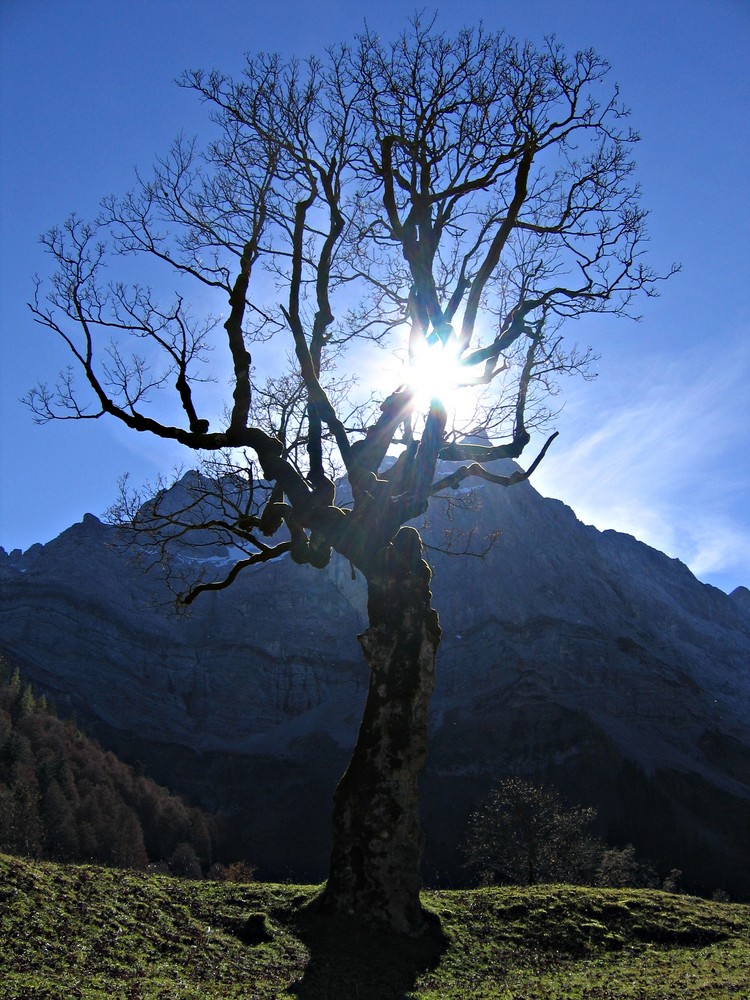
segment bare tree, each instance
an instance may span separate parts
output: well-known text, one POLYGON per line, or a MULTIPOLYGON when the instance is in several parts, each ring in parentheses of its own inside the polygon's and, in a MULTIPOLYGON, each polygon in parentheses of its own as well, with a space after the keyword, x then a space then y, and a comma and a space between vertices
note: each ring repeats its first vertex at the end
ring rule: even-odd
MULTIPOLYGON (((55 385, 39 385, 27 399, 39 420, 116 418, 137 432, 153 434, 219 460, 228 472, 208 525, 238 546, 238 563, 226 577, 197 584, 184 599, 230 584, 242 568, 290 553, 292 560, 322 568, 338 552, 367 580, 369 626, 359 638, 370 672, 369 694, 353 757, 335 792, 333 853, 321 907, 413 934, 425 925, 419 899, 420 830, 416 781, 427 752, 427 716, 440 633, 419 533, 407 523, 424 514, 432 498, 474 478, 506 487, 529 476, 552 439, 526 470, 498 476, 486 463, 522 455, 559 374, 584 369, 588 358, 562 342, 563 321, 589 313, 628 314, 633 295, 654 293, 659 276, 643 262, 644 224, 630 153, 636 138, 604 61, 589 50, 569 57, 552 38, 539 48, 478 28, 449 38, 417 20, 391 45, 369 32, 305 62, 264 55, 248 59, 241 79, 190 71, 180 81, 208 104, 215 132, 204 150, 182 137, 126 197, 105 199, 99 219, 89 225, 74 217, 43 237, 57 269, 31 305, 35 319, 64 339, 74 357, 55 385), (499 444, 466 443, 438 392, 423 405, 415 384, 424 358, 436 352, 462 390, 481 399, 471 426, 484 426, 499 444), (364 349, 398 352, 404 363, 368 420, 334 387, 361 367, 364 349), (294 373, 280 365, 263 386, 247 348, 274 339, 276 360, 293 348, 294 373), (227 317, 197 316, 187 303, 189 284, 230 303, 227 317), (211 412, 210 375, 232 380, 224 414, 211 412), (174 275, 179 289, 167 302, 154 289, 157 264, 174 275), (347 494, 337 493, 335 465, 347 474, 347 494), (133 257, 143 270, 138 284, 125 280, 133 271, 133 257)), ((173 512, 163 519, 170 538, 181 519, 173 512)))
POLYGON ((482 885, 509 883, 530 885, 549 882, 592 883, 603 851, 602 844, 591 835, 590 828, 596 816, 596 809, 566 806, 555 789, 516 776, 503 779, 471 816, 465 847, 466 863, 482 885))

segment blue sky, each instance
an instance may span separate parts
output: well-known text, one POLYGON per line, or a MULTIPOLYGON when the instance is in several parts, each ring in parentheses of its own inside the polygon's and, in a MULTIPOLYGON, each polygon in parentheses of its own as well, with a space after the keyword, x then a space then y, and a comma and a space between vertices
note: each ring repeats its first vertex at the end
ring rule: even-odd
MULTIPOLYGON (((642 303, 643 322, 588 320, 576 335, 602 355, 597 382, 567 385, 558 441, 533 480, 538 490, 567 502, 585 522, 626 531, 686 562, 700 579, 727 590, 750 583, 750 284, 748 169, 750 158, 750 0, 525 0, 470 0, 438 8, 438 26, 449 31, 477 22, 535 41, 552 32, 571 50, 592 46, 608 59, 643 140, 636 152, 645 204, 650 208, 653 263, 664 268, 679 260, 684 270, 665 286, 659 299, 642 303)), ((194 97, 172 83, 184 69, 203 67, 238 74, 245 53, 263 49, 304 55, 353 36, 365 22, 387 37, 399 31, 410 8, 393 1, 336 3, 132 0, 127 4, 99 0, 0 0, 0 380, 0 544, 7 550, 49 540, 88 511, 100 515, 115 496, 117 476, 128 470, 137 483, 190 458, 168 443, 147 441, 113 422, 36 426, 18 400, 38 379, 51 379, 67 361, 60 344, 32 321, 27 309, 34 275, 47 267, 37 236, 74 210, 84 217, 95 214, 100 197, 128 189, 136 166, 147 168, 179 131, 201 133, 206 113, 194 97)))

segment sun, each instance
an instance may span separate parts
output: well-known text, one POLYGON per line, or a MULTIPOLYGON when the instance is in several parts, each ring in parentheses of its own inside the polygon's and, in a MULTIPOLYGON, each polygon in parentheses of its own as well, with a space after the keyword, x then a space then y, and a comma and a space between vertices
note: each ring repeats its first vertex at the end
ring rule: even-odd
POLYGON ((411 347, 410 357, 405 357, 407 350, 406 345, 392 353, 385 363, 365 363, 361 371, 363 379, 377 391, 393 391, 395 387, 410 388, 413 392, 412 412, 417 424, 427 416, 432 400, 439 400, 447 411, 449 424, 453 427, 462 427, 475 421, 478 406, 485 386, 480 385, 476 369, 466 365, 466 357, 454 335, 443 341, 437 338, 431 343, 424 339, 411 347))
POLYGON ((466 372, 460 364, 460 351, 454 340, 443 343, 439 341, 431 345, 426 342, 421 342, 413 352, 409 362, 405 367, 406 382, 414 390, 416 409, 427 409, 433 399, 438 399, 449 409, 456 404, 459 389, 465 385, 466 372))

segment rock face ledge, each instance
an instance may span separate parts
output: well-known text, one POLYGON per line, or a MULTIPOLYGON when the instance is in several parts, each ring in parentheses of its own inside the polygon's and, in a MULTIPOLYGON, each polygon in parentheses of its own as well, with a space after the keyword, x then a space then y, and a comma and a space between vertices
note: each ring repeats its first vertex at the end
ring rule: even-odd
MULTIPOLYGON (((626 535, 585 526, 559 501, 543 498, 527 482, 506 490, 487 484, 459 495, 460 507, 438 501, 423 532, 434 572, 433 591, 443 630, 433 711, 431 755, 424 783, 428 878, 461 879, 459 843, 468 813, 500 775, 520 772, 550 779, 577 801, 599 807, 600 831, 614 843, 631 842, 665 868, 682 867, 695 888, 726 887, 750 895, 745 853, 750 814, 750 591, 741 586, 729 596, 696 580, 684 565, 626 535), (496 530, 501 532, 483 559, 444 555, 446 530, 479 550, 496 530)), ((341 559, 322 572, 293 564, 287 559, 243 572, 229 590, 201 595, 188 618, 174 614, 160 573, 149 573, 115 545, 115 529, 88 515, 49 544, 0 556, 0 647, 66 712, 75 713, 104 743, 204 804, 233 812, 244 846, 266 875, 320 878, 325 872, 330 794, 355 738, 367 682, 355 635, 364 627, 364 589, 341 559)), ((220 566, 231 554, 216 548, 183 556, 220 566)))

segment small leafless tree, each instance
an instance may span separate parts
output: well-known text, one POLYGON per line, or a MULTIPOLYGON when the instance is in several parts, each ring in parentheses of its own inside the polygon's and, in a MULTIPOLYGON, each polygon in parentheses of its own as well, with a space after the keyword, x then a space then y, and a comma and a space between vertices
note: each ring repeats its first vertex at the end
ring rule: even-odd
MULTIPOLYGON (((217 461, 226 473, 207 522, 239 547, 238 563, 225 578, 199 583, 185 598, 229 584, 244 567, 289 554, 294 561, 324 568, 335 550, 363 575, 368 587, 369 628, 359 637, 372 680, 352 760, 335 793, 333 852, 322 907, 411 934, 425 926, 419 899, 420 830, 416 781, 427 752, 427 716, 440 633, 419 533, 407 523, 424 514, 432 498, 473 479, 508 486, 530 475, 550 441, 526 470, 499 476, 487 463, 522 456, 559 374, 584 369, 588 358, 562 341, 565 322, 588 313, 628 314, 634 295, 654 293, 659 276, 644 263, 645 216, 633 178, 632 148, 637 139, 603 60, 589 50, 569 57, 552 38, 538 48, 478 28, 449 38, 417 19, 390 45, 369 32, 306 62, 264 55, 248 59, 241 79, 190 71, 182 79, 210 108, 214 136, 204 149, 182 137, 125 198, 107 198, 93 224, 73 217, 43 238, 57 268, 30 305, 35 319, 66 341, 73 362, 54 385, 39 385, 27 398, 38 420, 115 418, 137 432, 171 440, 217 461), (469 430, 484 427, 496 443, 467 443, 438 393, 422 405, 412 374, 435 351, 478 402, 469 430), (405 364, 389 386, 374 384, 380 405, 368 419, 341 386, 361 368, 365 349, 395 351, 405 364), (231 380, 223 414, 215 405, 210 377, 231 380), (262 377, 251 361, 250 345, 271 357, 277 368, 262 377), (230 305, 225 317, 198 312, 209 298, 230 305), (160 267, 173 276, 177 292, 166 298, 160 267), (337 492, 335 468, 346 473, 348 493, 337 492), (283 361, 291 348, 294 371, 283 361)), ((168 537, 183 514, 162 511, 168 537)))
POLYGON ((532 884, 555 882, 592 884, 604 848, 589 832, 596 815, 595 808, 567 807, 555 789, 517 777, 510 777, 502 780, 471 816, 465 847, 466 863, 480 884, 532 884))

